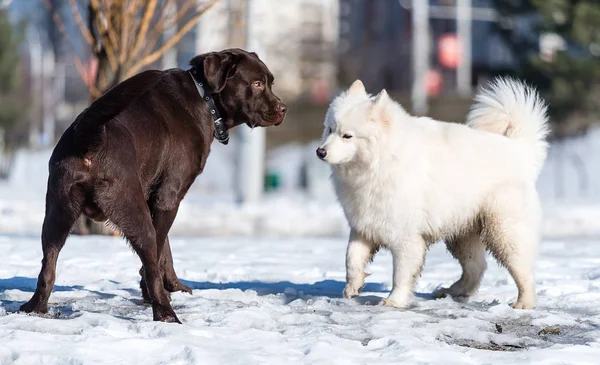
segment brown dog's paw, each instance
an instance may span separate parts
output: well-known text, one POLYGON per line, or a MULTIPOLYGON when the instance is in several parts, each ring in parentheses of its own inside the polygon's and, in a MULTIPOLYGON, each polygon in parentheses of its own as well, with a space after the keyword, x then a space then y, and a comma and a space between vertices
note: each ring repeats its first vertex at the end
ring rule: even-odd
POLYGON ((20 306, 19 310, 22 312, 29 313, 35 313, 44 314, 48 312, 48 310, 47 305, 40 304, 38 303, 34 303, 30 301, 20 306))
POLYGON ((177 289, 179 291, 187 293, 191 295, 193 294, 191 289, 187 286, 181 283, 179 283, 179 285, 177 289))
POLYGON ((174 315, 170 315, 166 316, 159 320, 159 321, 167 323, 173 323, 182 324, 182 322, 178 319, 176 315, 172 314, 174 315))
POLYGON ((171 281, 165 283, 165 289, 171 293, 179 291, 187 293, 191 295, 192 294, 192 290, 187 286, 182 283, 181 283, 179 279, 171 281))
POLYGON ((441 299, 446 297, 449 295, 451 295, 449 288, 445 288, 443 287, 434 291, 432 294, 435 299, 441 299))
POLYGON ((153 320, 168 323, 176 323, 181 324, 181 322, 176 315, 172 309, 161 308, 161 307, 157 305, 153 305, 153 320))
POLYGON ((144 303, 149 304, 151 303, 150 295, 149 295, 145 280, 142 276, 142 278, 140 282, 140 287, 142 296, 144 303))

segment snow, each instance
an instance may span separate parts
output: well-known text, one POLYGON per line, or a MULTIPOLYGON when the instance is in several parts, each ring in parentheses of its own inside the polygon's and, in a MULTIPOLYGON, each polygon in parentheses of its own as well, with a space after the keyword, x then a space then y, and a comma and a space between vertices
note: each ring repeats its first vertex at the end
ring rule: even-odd
POLYGON ((445 364, 596 364, 600 354, 600 247, 596 241, 545 241, 537 264, 538 306, 535 310, 513 310, 508 305, 516 297, 516 289, 507 272, 491 261, 479 293, 469 303, 458 303, 449 299, 433 300, 430 293, 440 285, 447 285, 460 276, 460 268, 439 243, 430 250, 424 272, 417 283, 414 306, 406 311, 383 307, 380 302, 389 292, 391 281, 391 257, 382 251, 368 269, 372 273, 361 296, 353 300, 343 300, 345 239, 213 238, 172 239, 176 270, 185 283, 194 289, 192 296, 181 293, 172 294, 173 305, 184 325, 167 324, 152 322, 151 308, 142 304, 138 283, 139 261, 122 239, 102 237, 71 237, 60 256, 56 286, 50 300, 50 314, 45 317, 16 313, 20 304, 29 299, 34 289, 41 255, 40 241, 34 237, 0 236, 0 256, 4 258, 0 270, 0 364, 117 364, 361 364, 368 363, 445 364), (558 327, 560 334, 537 334, 546 327, 558 327))

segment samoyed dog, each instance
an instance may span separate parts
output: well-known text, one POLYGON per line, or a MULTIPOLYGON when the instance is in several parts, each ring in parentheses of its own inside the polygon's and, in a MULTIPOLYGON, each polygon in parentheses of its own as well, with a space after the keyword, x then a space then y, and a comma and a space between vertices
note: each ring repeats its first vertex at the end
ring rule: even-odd
POLYGON ((360 80, 355 81, 349 89, 334 100, 326 114, 322 144, 316 151, 319 158, 331 165, 334 187, 351 229, 346 258, 347 278, 343 295, 347 298, 356 297, 364 285, 366 265, 381 247, 390 250, 393 257, 393 287, 384 305, 405 308, 411 303, 414 283, 423 268, 427 246, 442 239, 450 252, 462 265, 462 276, 453 284, 434 293, 436 297, 450 295, 457 300, 466 300, 477 291, 486 267, 486 249, 509 271, 517 286, 518 296, 512 308, 529 309, 536 305, 535 283, 533 269, 540 237, 541 209, 535 184, 547 152, 547 107, 534 89, 512 79, 498 78, 477 94, 465 125, 448 123, 410 115, 384 91, 373 97, 368 94, 360 80))

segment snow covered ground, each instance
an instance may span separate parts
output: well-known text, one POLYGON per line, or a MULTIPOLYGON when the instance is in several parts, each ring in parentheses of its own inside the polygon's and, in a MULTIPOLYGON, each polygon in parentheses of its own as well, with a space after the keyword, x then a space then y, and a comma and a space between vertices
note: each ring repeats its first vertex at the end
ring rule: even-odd
POLYGON ((460 276, 460 267, 445 251, 443 245, 435 245, 428 254, 426 267, 416 287, 414 306, 406 311, 380 306, 381 298, 386 296, 391 284, 391 257, 383 251, 369 267, 370 276, 362 296, 355 300, 343 300, 345 239, 291 239, 231 238, 174 239, 172 243, 178 275, 194 290, 192 296, 180 293, 173 294, 173 305, 184 325, 151 322, 151 309, 141 303, 137 272, 139 260, 121 239, 101 237, 71 237, 60 257, 55 291, 50 298, 50 315, 43 317, 16 313, 20 304, 29 299, 34 289, 41 255, 38 237, 0 236, 0 364, 399 364, 598 364, 600 353, 600 248, 598 241, 545 241, 537 267, 538 308, 531 310, 513 310, 507 304, 515 299, 516 289, 507 272, 491 261, 479 293, 468 303, 456 303, 450 299, 432 300, 430 293, 440 285, 448 285, 460 276))

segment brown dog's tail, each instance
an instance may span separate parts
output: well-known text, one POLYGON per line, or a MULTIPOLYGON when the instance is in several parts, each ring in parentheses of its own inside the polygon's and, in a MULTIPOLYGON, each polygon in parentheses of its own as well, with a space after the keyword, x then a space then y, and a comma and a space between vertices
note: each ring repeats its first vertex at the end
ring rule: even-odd
POLYGON ((73 125, 74 133, 76 142, 81 146, 86 148, 91 148, 100 141, 104 132, 104 126, 116 117, 125 109, 137 98, 160 81, 163 75, 161 71, 155 70, 148 70, 140 73, 118 84, 109 90, 78 115, 73 125))

